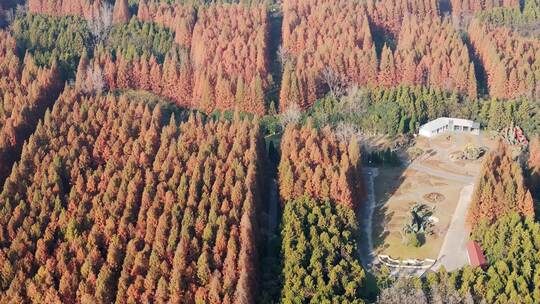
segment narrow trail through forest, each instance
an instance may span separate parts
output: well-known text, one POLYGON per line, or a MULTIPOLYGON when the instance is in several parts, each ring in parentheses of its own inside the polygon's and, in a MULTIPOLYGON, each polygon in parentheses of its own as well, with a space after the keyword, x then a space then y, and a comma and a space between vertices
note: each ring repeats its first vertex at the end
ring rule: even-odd
POLYGON ((281 63, 278 57, 278 50, 282 43, 282 34, 281 30, 282 28, 283 16, 281 12, 275 11, 270 13, 269 18, 269 32, 268 47, 269 69, 272 76, 273 84, 267 93, 267 107, 273 101, 277 110, 279 107, 279 97, 281 85, 282 71, 281 63))
POLYGON ((268 229, 270 233, 276 233, 277 228, 278 216, 278 206, 279 202, 278 197, 278 190, 277 181, 276 179, 272 179, 270 187, 270 193, 268 193, 269 197, 268 220, 268 229))

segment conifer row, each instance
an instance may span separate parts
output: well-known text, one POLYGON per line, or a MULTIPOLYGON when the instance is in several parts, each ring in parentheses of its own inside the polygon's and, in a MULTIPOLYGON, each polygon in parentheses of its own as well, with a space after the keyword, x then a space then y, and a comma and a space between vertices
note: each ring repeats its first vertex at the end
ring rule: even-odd
POLYGON ((63 84, 60 78, 56 61, 50 69, 38 67, 31 55, 27 53, 22 63, 16 54, 16 42, 8 32, 0 31, 0 160, 0 183, 10 173, 12 163, 17 159, 23 144, 33 131, 37 122, 42 116, 47 108, 53 104, 56 97, 62 88, 63 84))
POLYGON ((536 97, 540 92, 540 42, 532 38, 522 37, 508 28, 491 26, 483 23, 475 19, 470 25, 468 31, 470 39, 478 54, 487 73, 488 79, 488 89, 491 96, 499 98, 536 97))
POLYGON ((180 303, 253 303, 255 294, 256 240, 258 230, 255 219, 259 205, 260 167, 264 150, 258 122, 236 119, 231 122, 204 120, 199 116, 193 116, 179 124, 162 103, 141 97, 121 95, 83 95, 78 91, 69 89, 64 92, 24 147, 20 162, 15 166, 0 195, 0 298, 7 302, 76 303, 86 302, 107 303, 180 303))
POLYGON ((489 223, 493 223, 504 216, 514 212, 524 216, 534 216, 534 209, 533 200, 530 192, 526 186, 522 170, 519 163, 513 159, 511 149, 505 144, 500 141, 495 150, 490 153, 485 160, 482 168, 480 177, 476 185, 468 215, 468 221, 474 228, 479 222, 486 221, 489 223))
POLYGON ((306 126, 288 125, 282 138, 281 145, 281 161, 279 167, 279 186, 281 200, 283 204, 290 200, 297 198, 305 194, 316 199, 331 200, 355 210, 361 204, 365 194, 362 177, 361 160, 359 143, 354 138, 349 142, 340 142, 332 130, 327 127, 321 130, 313 128, 309 122, 306 126))

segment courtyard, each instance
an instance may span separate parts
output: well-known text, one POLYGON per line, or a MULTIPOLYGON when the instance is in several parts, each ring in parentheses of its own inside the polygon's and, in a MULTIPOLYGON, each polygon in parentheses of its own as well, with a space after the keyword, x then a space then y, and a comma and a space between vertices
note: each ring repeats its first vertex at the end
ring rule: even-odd
POLYGON ((453 248, 454 253, 445 252, 456 246, 461 247, 461 243, 465 241, 468 233, 465 223, 466 213, 476 178, 483 160, 483 156, 473 160, 457 157, 470 147, 482 148, 485 154, 495 142, 486 136, 458 133, 444 133, 433 138, 417 137, 413 145, 400 153, 405 162, 401 167, 378 167, 378 174, 374 179, 374 208, 372 218, 372 256, 385 255, 397 260, 410 259, 439 259, 444 265, 447 260, 449 266, 462 263, 462 257, 451 257, 462 253, 460 248, 453 248), (424 205, 432 211, 430 218, 431 227, 430 232, 423 234, 422 245, 417 247, 404 243, 403 230, 404 224, 410 216, 411 208, 418 203, 424 205))

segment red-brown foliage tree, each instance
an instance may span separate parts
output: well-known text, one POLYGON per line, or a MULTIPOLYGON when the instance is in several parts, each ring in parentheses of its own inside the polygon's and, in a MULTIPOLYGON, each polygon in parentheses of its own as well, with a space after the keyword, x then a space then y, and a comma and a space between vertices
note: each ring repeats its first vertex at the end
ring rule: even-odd
POLYGON ((200 8, 193 34, 191 54, 194 70, 193 102, 199 108, 207 112, 211 112, 216 109, 221 110, 228 110, 237 109, 242 111, 261 115, 265 114, 265 92, 271 81, 268 69, 267 56, 268 14, 264 6, 248 6, 240 4, 223 4, 200 8))
POLYGON ((128 1, 126 0, 116 0, 114 5, 112 18, 113 24, 128 22, 130 18, 130 14, 129 10, 128 1))
POLYGON ((501 141, 496 149, 487 155, 482 168, 481 175, 474 191, 472 202, 468 214, 468 221, 474 228, 481 220, 486 220, 490 223, 494 222, 510 212, 515 212, 527 216, 534 216, 534 208, 531 194, 525 185, 523 175, 520 164, 513 159, 511 149, 501 141))
POLYGON ((53 104, 63 85, 55 62, 50 69, 38 68, 31 55, 27 54, 22 63, 15 54, 16 50, 15 40, 6 32, 0 30, 0 96, 3 96, 0 100, 0 183, 8 175, 13 163, 18 157, 23 143, 33 131, 37 122, 43 115, 47 107, 53 104))
POLYGON ((366 2, 367 14, 369 15, 372 26, 381 30, 383 34, 391 34, 395 36, 399 34, 405 16, 409 15, 413 15, 421 20, 426 19, 431 19, 439 16, 439 8, 437 0, 368 0, 366 2))
POLYGON ((483 64, 488 76, 488 89, 491 96, 499 98, 507 98, 512 99, 521 96, 530 96, 537 97, 540 92, 540 52, 540 41, 532 38, 528 38, 520 36, 509 28, 495 27, 481 23, 480 21, 474 20, 470 25, 468 30, 471 41, 483 64))
POLYGON ((323 71, 331 70, 339 82, 363 85, 376 83, 378 63, 367 16, 363 5, 357 1, 336 0, 285 0, 283 3, 284 15, 282 32, 283 38, 283 48, 290 58, 285 64, 280 95, 280 110, 285 111, 293 102, 304 109, 312 105, 315 100, 328 91, 328 85, 322 78, 323 71))
POLYGON ((279 167, 279 190, 282 203, 299 197, 305 194, 315 198, 330 199, 338 203, 343 204, 355 210, 361 203, 365 195, 363 186, 359 143, 353 139, 348 143, 340 142, 329 128, 318 130, 310 126, 310 122, 305 126, 301 127, 291 124, 287 126, 281 142, 282 157, 279 167))
MULTIPOLYGON (((163 64, 159 64, 153 55, 149 57, 145 55, 137 56, 133 60, 128 60, 121 54, 114 60, 112 54, 105 52, 98 52, 92 62, 88 63, 88 67, 84 68, 84 58, 81 58, 81 63, 79 69, 94 71, 98 70, 102 72, 105 88, 111 89, 136 89, 150 91, 157 95, 163 96, 168 98, 175 102, 178 106, 189 108, 194 108, 191 101, 192 91, 192 70, 189 55, 186 50, 171 50, 166 56, 163 64)), ((77 83, 85 81, 80 80, 79 73, 77 73, 78 76, 77 83)), ((85 87, 92 87, 91 83, 85 87)), ((85 76, 84 71, 81 76, 85 76)), ((92 81, 92 79, 87 79, 87 81, 92 81)))
POLYGON ((55 16, 73 15, 80 16, 88 20, 95 18, 101 14, 101 10, 106 0, 29 0, 28 2, 29 12, 35 14, 43 14, 55 16))
POLYGON ((403 26, 399 36, 398 43, 394 56, 395 67, 383 64, 389 61, 390 54, 384 50, 381 61, 380 74, 386 75, 380 84, 386 86, 394 86, 401 83, 411 85, 424 85, 450 91, 457 91, 461 93, 467 93, 475 97, 477 93, 477 81, 475 75, 474 66, 469 56, 467 48, 458 34, 447 19, 442 22, 439 17, 421 19, 414 16, 408 16, 403 19, 403 26), (389 75, 396 75, 392 79, 389 75))
POLYGON ((90 301, 100 303, 146 303, 161 300, 173 303, 194 303, 198 301, 220 303, 252 303, 254 292, 256 213, 259 203, 259 169, 264 143, 257 123, 237 118, 233 121, 203 121, 200 117, 192 116, 185 122, 178 125, 173 117, 165 124, 170 113, 165 111, 161 104, 141 98, 110 95, 83 96, 78 91, 66 90, 24 147, 20 164, 12 172, 0 197, 0 295, 5 302, 80 303, 90 301))
POLYGON ((194 24, 195 26, 196 13, 194 7, 191 5, 184 5, 177 3, 173 4, 169 4, 154 0, 142 0, 139 2, 138 13, 138 19, 145 22, 155 22, 171 29, 175 32, 175 41, 181 46, 187 48, 191 47, 191 40, 194 24))

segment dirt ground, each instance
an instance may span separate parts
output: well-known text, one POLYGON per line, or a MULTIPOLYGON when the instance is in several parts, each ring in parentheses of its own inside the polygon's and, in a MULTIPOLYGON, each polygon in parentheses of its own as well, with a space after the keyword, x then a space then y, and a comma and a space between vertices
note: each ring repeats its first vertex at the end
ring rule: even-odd
POLYGON ((454 152, 461 151, 469 144, 490 149, 494 143, 486 135, 475 136, 467 134, 448 133, 432 139, 420 137, 415 139, 414 150, 422 149, 423 153, 415 159, 401 167, 393 168, 379 168, 379 174, 375 180, 375 190, 377 206, 373 218, 373 228, 374 254, 383 254, 402 259, 411 258, 423 259, 428 258, 437 258, 456 207, 461 189, 475 181, 476 177, 479 172, 483 158, 475 161, 454 161, 448 156, 454 152), (424 245, 417 248, 403 244, 400 232, 409 214, 410 208, 417 202, 434 208, 433 216, 439 220, 435 223, 433 234, 427 235, 424 245), (437 199, 431 201, 429 194, 437 199))

